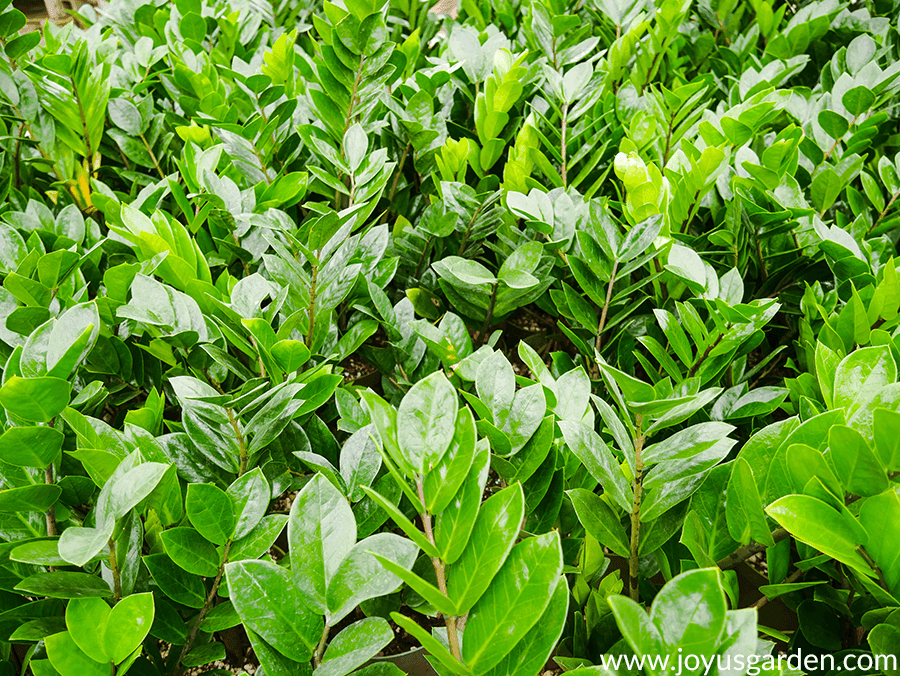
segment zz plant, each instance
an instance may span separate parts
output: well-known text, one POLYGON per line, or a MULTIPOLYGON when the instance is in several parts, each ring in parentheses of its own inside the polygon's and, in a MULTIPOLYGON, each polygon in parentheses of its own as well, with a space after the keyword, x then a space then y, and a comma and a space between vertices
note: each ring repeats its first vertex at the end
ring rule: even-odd
MULTIPOLYGON (((176 676, 244 669, 275 676, 395 676, 395 654, 422 648, 439 675, 538 676, 554 665, 578 673, 663 674, 671 669, 608 658, 734 659, 685 671, 741 675, 792 670, 768 659, 783 653, 900 659, 900 572, 897 561, 900 290, 898 271, 900 41, 897 2, 638 0, 499 0, 433 4, 406 0, 116 0, 99 9, 85 3, 71 23, 23 33, 28 18, 8 0, 0 4, 0 674, 176 676)), ((869 671, 895 676, 883 660, 869 671)))
POLYGON ((384 462, 418 515, 420 526, 414 523, 385 498, 369 488, 364 491, 389 513, 395 523, 432 563, 417 570, 405 570, 385 557, 376 555, 387 570, 395 573, 445 619, 446 632, 431 634, 403 614, 393 613, 392 618, 425 646, 437 662, 452 673, 473 675, 530 673, 543 667, 562 631, 568 606, 568 589, 562 573, 563 555, 557 532, 519 539, 525 516, 525 499, 520 482, 500 489, 483 499, 490 468, 490 446, 487 439, 479 440, 474 417, 469 407, 459 407, 458 394, 440 371, 420 381, 405 394, 397 410, 373 392, 361 393, 372 418, 384 462))

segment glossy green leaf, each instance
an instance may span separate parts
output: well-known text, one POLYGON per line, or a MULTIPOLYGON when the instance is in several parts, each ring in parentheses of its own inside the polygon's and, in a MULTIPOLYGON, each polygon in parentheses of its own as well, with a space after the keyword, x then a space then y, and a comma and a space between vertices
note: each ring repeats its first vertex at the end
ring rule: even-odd
POLYGON ((108 676, 110 672, 109 665, 97 661, 82 651, 72 638, 69 632, 63 632, 49 637, 45 640, 45 644, 50 662, 55 670, 62 676, 108 676))
POLYGON ((889 349, 883 345, 857 349, 841 361, 836 368, 833 399, 835 407, 843 408, 846 412, 848 419, 861 407, 873 400, 881 388, 896 381, 897 374, 896 365, 889 349))
POLYGON ((57 458, 62 447, 64 436, 61 432, 51 427, 41 426, 31 426, 27 427, 12 427, 6 430, 0 437, 0 457, 4 462, 21 467, 45 468, 57 458))
POLYGON ((421 549, 429 556, 435 558, 439 557, 440 555, 436 547, 417 526, 407 519, 403 513, 389 500, 371 489, 365 488, 364 493, 385 511, 398 527, 421 549))
POLYGON ((58 485, 44 485, 23 486, 0 491, 0 512, 25 512, 29 511, 44 512, 57 501, 62 492, 58 485))
POLYGON ((294 582, 308 599, 307 603, 317 612, 324 615, 326 608, 326 590, 337 571, 350 552, 356 540, 356 520, 346 499, 322 474, 316 474, 293 500, 288 525, 288 536, 294 582))
POLYGON ((235 533, 235 511, 233 502, 230 496, 215 485, 209 484, 193 483, 188 485, 185 501, 185 507, 188 518, 198 533, 211 542, 218 545, 224 545, 235 533))
POLYGON ((117 603, 109 614, 103 634, 103 642, 105 654, 116 664, 122 663, 142 642, 149 632, 154 616, 154 602, 152 593, 142 593, 128 596, 117 603))
POLYGON ((50 377, 24 378, 13 376, 0 389, 0 403, 6 410, 23 419, 34 422, 45 423, 50 421, 64 410, 69 403, 71 390, 70 383, 60 378, 50 377))
POLYGON ((392 561, 407 570, 411 569, 416 559, 418 548, 409 540, 390 533, 379 533, 356 543, 341 563, 328 585, 326 600, 327 611, 326 620, 332 626, 345 617, 358 605, 365 600, 393 593, 402 584, 401 580, 391 573, 385 570, 372 554, 377 554, 392 561))
POLYGON ((891 472, 898 471, 900 467, 900 413, 880 408, 874 410, 873 416, 875 452, 885 469, 891 472))
POLYGON ((446 616, 454 616, 459 614, 455 605, 452 600, 435 586, 412 571, 407 570, 402 567, 383 557, 375 554, 375 557, 384 568, 395 575, 436 610, 446 616))
POLYGON ((734 540, 746 545, 752 540, 771 546, 775 544, 765 516, 764 508, 751 467, 745 459, 739 457, 734 463, 726 494, 726 514, 729 532, 734 540))
POLYGON ((445 510, 456 495, 467 476, 475 456, 477 436, 473 414, 469 408, 465 407, 458 412, 453 437, 447 452, 425 477, 424 485, 426 506, 430 513, 439 514, 445 510))
MULTIPOLYGON (((629 598, 624 596, 614 595, 608 598, 608 602, 620 631, 630 647, 638 657, 663 655, 667 653, 666 645, 659 630, 643 607, 629 598)), ((653 676, 660 676, 667 672, 648 660, 646 668, 647 672, 653 676)))
POLYGON ((491 454, 486 444, 482 444, 475 450, 475 457, 465 477, 462 485, 448 506, 436 518, 434 524, 435 542, 443 560, 451 564, 457 561, 462 555, 468 543, 479 512, 479 507, 487 481, 491 454))
POLYGON ((849 492, 856 495, 867 496, 877 495, 888 488, 889 483, 885 470, 863 436, 858 432, 850 427, 834 425, 829 432, 829 455, 838 474, 842 479, 849 492))
POLYGON ((56 572, 38 573, 21 580, 14 589, 32 596, 40 596, 53 598, 74 599, 89 597, 103 597, 112 596, 112 591, 109 586, 104 580, 86 573, 65 571, 54 571, 56 572))
POLYGON ((524 497, 520 484, 515 484, 494 494, 480 506, 469 541, 460 558, 450 567, 447 575, 448 593, 455 603, 460 615, 467 613, 484 594, 511 552, 520 530, 524 513, 524 497))
POLYGON ((94 597, 72 599, 67 605, 65 615, 65 621, 71 638, 84 653, 101 662, 108 662, 111 658, 104 641, 104 635, 111 611, 110 605, 101 598, 94 597))
POLYGON ((193 608, 202 608, 206 598, 206 590, 200 578, 189 574, 178 566, 164 553, 143 556, 143 561, 160 590, 169 598, 177 603, 193 608))
POLYGON ((689 654, 711 654, 718 646, 725 632, 727 603, 720 581, 720 572, 716 567, 691 571, 678 576, 665 585, 653 602, 650 618, 656 625, 664 642, 671 648, 680 648, 689 654))
POLYGON ((620 519, 615 514, 611 507, 599 496, 584 489, 572 489, 568 494, 579 520, 587 532, 599 542, 621 556, 628 558, 630 550, 629 540, 620 519))
POLYGON ((213 577, 217 575, 220 562, 220 557, 214 545, 204 538, 194 528, 182 527, 165 530, 160 534, 160 538, 170 559, 177 565, 192 574, 207 577, 213 577))
POLYGON ((266 561, 243 561, 226 564, 226 572, 232 603, 244 623, 284 656, 296 661, 310 660, 322 630, 321 617, 304 603, 303 599, 293 582, 290 571, 266 561))
POLYGON ((795 538, 844 563, 865 575, 874 575, 874 572, 858 551, 859 547, 867 544, 868 537, 865 532, 849 515, 837 511, 825 502, 812 497, 801 495, 792 495, 781 498, 766 508, 766 513, 773 518, 795 538))
POLYGON ((260 468, 254 468, 234 481, 226 491, 232 501, 236 518, 235 531, 233 536, 235 540, 242 538, 252 531, 263 517, 269 505, 271 497, 271 489, 267 480, 260 468))
POLYGON ((868 536, 866 550, 878 566, 888 585, 889 591, 896 596, 900 591, 900 520, 900 498, 895 491, 886 491, 881 494, 867 499, 860 508, 859 521, 868 536))
POLYGON ((560 421, 559 425, 568 447, 581 461, 590 474, 601 484, 620 508, 627 511, 631 510, 633 499, 633 493, 608 446, 594 431, 582 423, 560 421))
POLYGON ((485 672, 498 664, 532 628, 543 614, 551 599, 562 569, 562 551, 558 535, 554 532, 524 540, 514 548, 486 591, 473 606, 467 623, 463 651, 463 660, 477 672, 485 672))
POLYGON ((358 621, 346 627, 330 641, 322 659, 322 665, 316 669, 317 676, 343 676, 364 664, 390 643, 394 636, 393 632, 387 621, 379 617, 370 617, 358 621))
POLYGON ((487 672, 487 676, 514 676, 541 672, 554 651, 563 631, 569 604, 569 590, 565 578, 561 577, 546 609, 534 626, 497 665, 487 672))
POLYGON ((416 383, 405 395, 397 413, 397 439, 399 446, 408 462, 419 471, 431 469, 438 463, 446 452, 454 436, 458 407, 458 400, 455 390, 443 374, 438 372, 416 383))

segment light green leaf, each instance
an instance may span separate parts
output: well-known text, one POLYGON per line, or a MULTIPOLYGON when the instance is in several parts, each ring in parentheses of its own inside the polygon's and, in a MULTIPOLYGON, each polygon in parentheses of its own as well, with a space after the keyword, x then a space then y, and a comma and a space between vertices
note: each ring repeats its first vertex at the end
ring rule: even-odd
POLYGON ((743 458, 739 457, 734 463, 726 494, 726 515, 729 533, 734 540, 746 545, 752 540, 771 546, 775 545, 765 515, 763 504, 749 463, 743 458))
POLYGON ((568 447, 578 458, 589 472, 604 488, 619 507, 627 511, 631 510, 633 499, 633 493, 610 449, 594 430, 579 422, 559 421, 559 425, 568 447))
POLYGON ((305 604, 287 569, 265 561, 243 561, 226 564, 226 572, 231 600, 243 623, 259 635, 276 650, 290 659, 300 662, 310 660, 323 628, 321 617, 305 604))
POLYGON ((68 406, 71 390, 71 386, 69 382, 60 378, 50 377, 22 378, 14 374, 0 389, 0 403, 6 410, 23 419, 33 422, 46 423, 58 415, 68 406))
POLYGON ((555 650, 564 628, 569 602, 569 589, 565 578, 561 577, 548 605, 543 614, 534 626, 497 665, 490 670, 486 676, 518 676, 522 674, 534 674, 541 673, 544 666, 555 650))
POLYGON ((488 589, 472 608, 466 627, 462 650, 464 661, 477 673, 482 673, 496 666, 534 626, 546 609, 557 585, 562 568, 562 552, 558 533, 553 532, 527 539, 515 546, 488 589))
POLYGON ((326 593, 327 587, 342 563, 351 551, 357 536, 355 517, 346 499, 323 474, 318 474, 305 485, 292 504, 288 525, 288 538, 291 556, 291 565, 295 584, 308 599, 307 603, 318 613, 324 614, 326 609, 326 593))
POLYGON ((680 648, 687 654, 703 655, 712 654, 719 645, 725 631, 727 603, 720 581, 720 571, 716 568, 705 568, 683 573, 667 583, 653 601, 650 617, 659 629, 661 636, 669 648, 680 648))
POLYGON ((848 421, 857 410, 873 400, 883 387, 897 380, 897 369, 889 348, 885 346, 871 346, 857 349, 841 361, 836 368, 833 399, 835 408, 844 408, 848 421))
POLYGON ((467 613, 486 591, 511 551, 518 535, 524 515, 524 495, 520 484, 514 484, 494 494, 484 502, 479 510, 467 545, 458 561, 448 569, 448 592, 461 615, 467 613))
POLYGON ((323 656, 322 664, 315 672, 316 676, 344 676, 364 664, 390 643, 394 636, 388 621, 379 617, 370 617, 358 621, 348 626, 331 640, 323 656))
POLYGON ((848 514, 839 512, 825 502, 809 496, 799 495, 790 495, 781 498, 766 508, 766 513, 773 518, 795 538, 848 565, 864 575, 875 576, 874 572, 858 551, 859 547, 867 545, 868 537, 862 527, 848 514))
POLYGON ((829 432, 829 455, 838 474, 842 479, 849 492, 853 494, 866 497, 876 495, 887 489, 889 485, 887 474, 864 437, 854 429, 841 425, 834 425, 829 432))
POLYGON ((109 676, 110 672, 109 664, 99 663, 82 651, 72 638, 69 632, 63 632, 45 638, 45 644, 50 663, 61 676, 109 676))
POLYGON ((217 575, 220 562, 220 557, 214 545, 204 538, 194 528, 178 527, 161 532, 160 536, 166 552, 175 564, 192 574, 207 577, 213 577, 217 575))
POLYGON ((212 484, 190 483, 187 488, 185 503, 187 515, 192 525, 203 537, 217 545, 224 545, 235 533, 235 514, 234 505, 230 497, 218 487, 212 484))
POLYGON ((458 399, 454 389, 443 373, 439 371, 416 383, 406 394, 401 402, 397 415, 397 438, 399 446, 407 461, 420 472, 428 471, 440 461, 453 439, 458 409, 458 399))
POLYGON ((139 647, 149 632, 154 618, 154 602, 152 593, 142 593, 127 596, 115 605, 109 615, 103 634, 103 642, 105 654, 116 664, 120 664, 139 647))
POLYGON ((431 514, 440 514, 448 507, 464 482, 475 457, 476 442, 477 438, 474 416, 467 406, 458 411, 454 434, 447 452, 425 477, 424 484, 426 507, 431 514))
POLYGON ((326 620, 329 625, 334 625, 342 619, 364 600, 394 593, 403 582, 393 574, 385 570, 372 554, 377 554, 393 561, 398 565, 409 570, 415 562, 418 550, 414 543, 399 536, 389 533, 379 533, 357 543, 342 562, 328 585, 326 600, 327 610, 326 620))
POLYGON ((619 518, 617 518, 611 507, 599 496, 587 490, 579 488, 567 491, 579 520, 584 527, 587 533, 603 545, 608 547, 613 551, 623 557, 629 557, 630 548, 625 530, 619 518))
POLYGON ((89 655, 101 662, 107 662, 111 659, 103 639, 111 609, 108 603, 102 599, 97 597, 72 599, 67 605, 65 613, 65 620, 71 638, 85 654, 89 655))
POLYGON ((0 438, 0 457, 6 463, 22 467, 30 467, 42 469, 46 467, 57 458, 62 447, 64 436, 61 432, 51 427, 41 426, 30 426, 26 427, 12 427, 6 430, 0 438))

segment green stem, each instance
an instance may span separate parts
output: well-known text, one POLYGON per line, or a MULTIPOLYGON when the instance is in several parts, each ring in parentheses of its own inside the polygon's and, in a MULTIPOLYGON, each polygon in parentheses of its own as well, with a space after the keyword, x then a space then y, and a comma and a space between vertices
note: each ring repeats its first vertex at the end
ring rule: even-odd
POLYGON ((475 341, 477 343, 481 341, 485 336, 490 327, 493 317, 493 313, 495 308, 498 289, 499 285, 499 281, 494 284, 492 291, 488 309, 484 322, 475 341))
MULTIPOLYGON (((453 656, 462 662, 462 658, 460 649, 456 616, 444 616, 450 650, 453 656)), ((445 561, 433 556, 432 561, 438 584, 438 588, 444 595, 449 596, 446 580, 445 561)), ((420 515, 426 537, 432 545, 436 544, 432 526, 431 514, 425 508, 420 515)), ((425 506, 424 484, 423 479, 417 478, 417 489, 420 502, 425 506)))
MULTIPOLYGON (((703 353, 690 368, 687 375, 688 378, 693 377, 697 372, 699 368, 709 356, 712 351, 722 340, 724 336, 724 332, 719 334, 715 341, 710 344, 703 353)), ((730 325, 728 325, 727 329, 730 329, 730 325)))
POLYGON ((638 415, 636 419, 635 458, 635 463, 633 483, 633 502, 631 516, 631 532, 629 566, 629 572, 630 596, 635 602, 639 602, 639 546, 640 524, 640 512, 642 496, 643 465, 642 456, 642 450, 645 439, 642 429, 642 416, 638 415))
MULTIPOLYGON (((55 514, 55 505, 50 505, 46 512, 46 518, 47 532, 48 536, 53 537, 57 535, 58 533, 55 514)), ((45 484, 50 485, 54 483, 54 477, 53 466, 52 463, 45 469, 45 484)))
POLYGON ((87 119, 74 77, 69 76, 73 89, 73 95, 76 101, 83 126, 84 140, 87 153, 87 167, 89 176, 93 176, 93 152, 90 141, 87 119))
POLYGON ((616 277, 619 262, 617 258, 614 262, 609 282, 607 287, 607 291, 604 305, 602 309, 597 334, 595 348, 598 354, 602 345, 602 335, 607 319, 608 310, 610 305, 613 288, 616 277))
POLYGON ((109 548, 109 553, 108 562, 113 576, 114 588, 113 600, 117 602, 122 597, 121 578, 121 574, 118 566, 117 555, 117 551, 115 538, 110 538, 108 542, 109 548))
MULTIPOLYGON (((723 570, 731 569, 756 554, 767 550, 767 545, 757 542, 753 542, 737 550, 730 555, 717 562, 717 566, 723 570)), ((790 535, 788 531, 782 528, 778 528, 772 532, 772 538, 776 544, 790 535)))
POLYGON ((317 279, 319 271, 319 267, 317 263, 313 268, 310 290, 310 302, 308 314, 309 321, 308 322, 307 347, 311 350, 314 333, 315 323, 315 307, 317 292, 317 279))
MULTIPOLYGON (((143 134, 139 134, 140 139, 144 144, 153 162, 153 163, 161 178, 165 178, 165 175, 161 168, 157 158, 152 149, 150 145, 143 134)), ((263 169, 264 175, 265 173, 265 169, 263 169)))
POLYGON ((231 424, 238 442, 240 457, 240 467, 238 477, 243 476, 247 469, 248 457, 248 453, 245 439, 240 430, 239 424, 231 408, 226 408, 230 424, 231 424))
POLYGON ((865 560, 872 568, 876 573, 878 577, 880 586, 886 591, 890 591, 890 588, 882 570, 863 546, 859 546, 857 550, 865 560))
POLYGON ((232 541, 229 539, 226 543, 224 549, 222 562, 219 567, 211 588, 199 613, 193 625, 183 648, 182 649, 175 667, 174 676, 180 676, 183 672, 182 662, 192 649, 198 635, 200 625, 212 608, 218 591, 227 561, 232 541))
POLYGON ((882 211, 872 227, 869 231, 871 233, 881 222, 885 217, 892 206, 897 199, 900 198, 900 190, 898 192, 892 195, 890 200, 882 211))
POLYGON ((314 653, 314 667, 317 668, 322 665, 322 659, 330 632, 331 627, 326 624, 318 644, 314 653))
POLYGON ((567 144, 568 104, 564 103, 562 110, 561 133, 561 176, 563 184, 563 189, 567 188, 567 144))

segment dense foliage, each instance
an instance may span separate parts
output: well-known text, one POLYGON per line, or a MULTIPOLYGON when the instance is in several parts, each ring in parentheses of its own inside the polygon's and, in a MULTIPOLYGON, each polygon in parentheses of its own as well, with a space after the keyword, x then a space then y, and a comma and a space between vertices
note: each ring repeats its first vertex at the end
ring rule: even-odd
MULTIPOLYGON (((85 5, 79 23, 19 36, 25 17, 6 0, 0 18, 0 277, 0 407, 0 673, 42 676, 161 675, 226 664, 273 676, 386 676, 402 672, 374 656, 421 645, 440 675, 536 676, 550 657, 577 674, 605 674, 604 655, 742 656, 705 673, 740 675, 778 650, 863 657, 900 654, 900 283, 895 258, 900 229, 900 7, 895 0, 784 2, 769 0, 464 0, 455 21, 414 0, 346 0, 346 5, 293 0, 114 0, 101 16, 85 5)), ((868 673, 900 674, 884 660, 868 673)))

